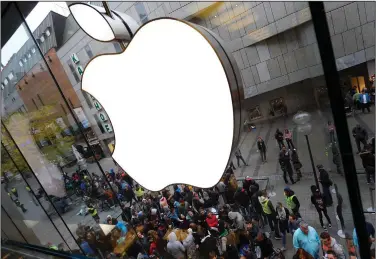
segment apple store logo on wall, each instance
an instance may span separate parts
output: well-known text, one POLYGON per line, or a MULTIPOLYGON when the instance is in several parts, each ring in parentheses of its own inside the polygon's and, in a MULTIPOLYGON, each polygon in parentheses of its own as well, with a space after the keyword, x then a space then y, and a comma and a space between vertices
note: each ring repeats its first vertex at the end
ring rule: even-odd
POLYGON ((240 72, 233 57, 223 45, 222 40, 205 28, 191 23, 170 18, 161 18, 150 21, 139 28, 136 22, 123 13, 112 11, 112 17, 105 14, 106 10, 85 4, 72 4, 69 9, 83 30, 94 39, 102 41, 122 40, 130 42, 123 53, 100 55, 91 60, 86 67, 82 79, 82 89, 95 97, 107 112, 115 133, 115 147, 113 158, 136 181, 150 191, 158 191, 171 184, 180 183, 206 188, 214 186, 223 174, 235 148, 238 144, 242 121, 241 114, 242 86, 240 72))

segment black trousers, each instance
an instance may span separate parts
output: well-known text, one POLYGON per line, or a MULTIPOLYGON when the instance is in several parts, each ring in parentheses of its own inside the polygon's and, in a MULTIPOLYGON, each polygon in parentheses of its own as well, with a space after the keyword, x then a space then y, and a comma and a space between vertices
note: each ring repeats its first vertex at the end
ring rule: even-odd
POLYGON ((330 142, 333 143, 331 142, 336 142, 335 133, 334 131, 331 131, 329 132, 330 136, 330 142))
POLYGON ((293 143, 292 139, 286 139, 286 143, 287 143, 289 150, 290 148, 294 149, 295 148, 293 143))
POLYGON ((345 229, 345 225, 344 220, 342 213, 342 207, 341 205, 337 205, 336 210, 337 215, 340 221, 341 227, 343 231, 345 229))
POLYGON ((358 151, 359 152, 361 152, 361 148, 360 143, 363 143, 364 147, 366 147, 367 143, 365 139, 361 139, 355 138, 356 143, 358 151))
POLYGON ((367 180, 368 183, 372 182, 371 181, 372 178, 375 184, 375 168, 370 166, 367 166, 365 169, 367 180))
POLYGON ((319 221, 320 219, 321 226, 324 226, 323 218, 322 213, 323 213, 327 220, 330 225, 331 223, 331 221, 327 212, 327 211, 326 207, 325 209, 321 209, 317 210, 319 217, 319 221))
POLYGON ((260 150, 260 154, 262 162, 266 161, 266 150, 260 150))
POLYGON ((266 214, 268 221, 268 223, 271 229, 271 231, 274 231, 275 232, 275 236, 278 237, 280 236, 280 233, 278 227, 278 222, 276 218, 273 214, 266 214))
POLYGON ((300 212, 299 214, 299 209, 297 208, 293 208, 295 209, 292 209, 293 214, 296 216, 298 217, 296 218, 302 218, 300 212))
POLYGON ((292 183, 293 185, 295 182, 293 178, 293 174, 288 172, 289 171, 285 169, 284 171, 283 169, 283 177, 286 184, 288 183, 287 176, 288 173, 290 180, 292 183))
POLYGON ((362 112, 365 113, 365 109, 367 109, 367 110, 370 114, 370 110, 369 103, 361 103, 362 112))
POLYGON ((283 140, 277 140, 279 147, 280 151, 284 145, 285 147, 283 140))
POLYGON ((240 160, 243 162, 246 167, 247 165, 243 157, 241 156, 236 156, 237 162, 238 167, 240 167, 240 160))

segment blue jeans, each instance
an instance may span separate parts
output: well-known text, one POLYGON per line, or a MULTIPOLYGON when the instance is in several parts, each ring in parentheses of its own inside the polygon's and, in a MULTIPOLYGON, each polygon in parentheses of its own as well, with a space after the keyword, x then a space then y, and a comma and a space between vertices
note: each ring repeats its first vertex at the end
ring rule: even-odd
POLYGON ((284 232, 281 232, 282 236, 282 243, 283 247, 286 247, 286 231, 282 231, 284 232))

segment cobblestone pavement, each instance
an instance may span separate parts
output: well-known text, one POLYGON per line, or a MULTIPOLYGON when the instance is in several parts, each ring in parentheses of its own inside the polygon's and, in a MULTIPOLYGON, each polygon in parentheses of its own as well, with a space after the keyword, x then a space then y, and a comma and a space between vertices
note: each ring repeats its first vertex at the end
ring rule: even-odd
MULTIPOLYGON (((279 201, 283 202, 283 190, 286 185, 282 178, 282 173, 278 163, 278 155, 279 149, 274 137, 275 131, 278 127, 281 131, 286 127, 293 131, 293 141, 303 166, 302 170, 303 176, 302 180, 294 185, 289 185, 296 193, 301 204, 300 212, 304 219, 320 233, 324 230, 320 226, 317 212, 310 202, 310 187, 314 182, 313 174, 307 147, 304 136, 296 132, 295 127, 290 117, 286 119, 282 117, 274 121, 256 125, 256 129, 251 132, 242 134, 240 148, 242 154, 249 166, 238 168, 235 172, 238 177, 250 176, 256 179, 269 179, 269 189, 273 195, 271 199, 274 205, 279 201), (257 149, 256 140, 259 135, 263 138, 267 146, 267 163, 262 164, 257 149)), ((346 185, 343 177, 335 173, 335 167, 332 163, 332 153, 327 154, 327 147, 329 143, 326 124, 332 117, 328 111, 316 111, 311 113, 313 129, 312 133, 309 137, 315 165, 322 164, 331 171, 330 175, 334 183, 338 183, 339 191, 344 199, 343 213, 347 229, 346 231, 351 233, 353 229, 353 223, 346 185)), ((29 226, 40 239, 42 244, 49 242, 56 243, 62 243, 61 239, 41 208, 34 205, 23 187, 20 192, 20 201, 26 200, 25 206, 28 210, 21 219, 15 219, 15 221, 22 221, 29 226)), ((90 215, 86 216, 77 215, 83 202, 79 199, 74 202, 73 208, 62 216, 70 230, 75 233, 78 223, 93 225, 95 224, 90 215)), ((347 118, 350 131, 358 123, 367 129, 370 135, 375 135, 375 108, 371 114, 361 114, 347 118)), ((71 249, 78 249, 75 241, 59 217, 54 216, 53 221, 66 240, 71 249)), ((364 208, 371 207, 370 195, 364 174, 358 176, 364 208)), ((329 207, 328 211, 332 222, 332 228, 328 231, 345 246, 345 241, 338 237, 339 222, 335 219, 335 207, 329 207)), ((112 158, 105 158, 99 162, 105 172, 115 167, 112 158)), ((105 219, 108 214, 117 217, 121 212, 119 208, 106 212, 100 212, 101 221, 105 219)), ((294 252, 292 245, 292 238, 288 235, 286 257, 290 259, 294 252)), ((101 174, 97 164, 88 164, 88 171, 92 173, 101 174)), ((362 165, 359 157, 355 154, 356 169, 362 169, 362 165)), ((367 214, 366 219, 375 225, 375 214, 367 214)), ((281 247, 280 241, 272 240, 276 247, 281 247)), ((35 181, 29 180, 32 187, 39 186, 35 181)), ((352 139, 353 147, 356 151, 356 145, 352 139)), ((15 183, 15 185, 22 185, 22 183, 15 183)), ((266 184, 266 180, 260 181, 266 184)))

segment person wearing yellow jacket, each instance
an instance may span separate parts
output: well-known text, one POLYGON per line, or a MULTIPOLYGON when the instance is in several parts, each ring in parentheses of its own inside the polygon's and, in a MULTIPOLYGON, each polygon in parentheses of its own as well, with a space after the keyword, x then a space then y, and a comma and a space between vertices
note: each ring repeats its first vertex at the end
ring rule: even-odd
POLYGON ((144 195, 144 189, 140 186, 137 184, 135 186, 135 194, 138 200, 141 201, 144 195))

